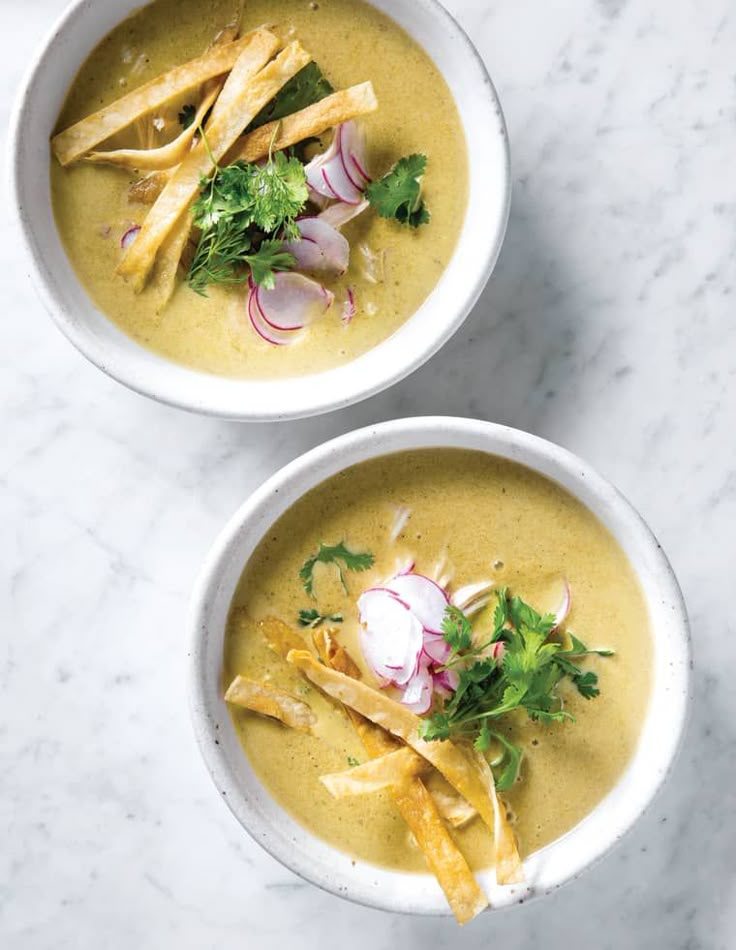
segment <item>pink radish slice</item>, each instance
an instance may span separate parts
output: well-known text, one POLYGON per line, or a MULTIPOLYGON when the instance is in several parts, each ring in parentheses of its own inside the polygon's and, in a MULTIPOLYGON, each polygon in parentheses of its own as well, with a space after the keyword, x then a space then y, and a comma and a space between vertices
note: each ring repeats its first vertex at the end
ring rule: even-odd
POLYGON ((363 187, 372 180, 366 169, 366 161, 365 157, 366 147, 366 138, 363 126, 354 121, 349 121, 342 124, 340 128, 340 147, 348 162, 352 166, 364 183, 363 187))
POLYGON ((255 285, 251 285, 248 295, 247 306, 247 310, 250 323, 254 330, 264 341, 276 346, 287 345, 295 340, 294 334, 287 333, 275 329, 266 322, 259 307, 255 289, 255 285))
POLYGON ((332 306, 334 295, 316 282, 300 274, 289 272, 275 274, 275 287, 269 290, 261 286, 256 286, 254 292, 258 306, 265 322, 274 329, 280 331, 294 331, 310 324, 320 317, 332 306))
POLYGON ((335 202, 320 212, 319 218, 336 228, 340 228, 367 209, 369 203, 366 199, 355 205, 342 202, 335 202))
POLYGON ((346 176, 349 181, 357 191, 361 191, 365 185, 365 181, 359 167, 352 157, 348 156, 345 145, 344 137, 345 131, 345 124, 341 124, 337 129, 336 133, 337 145, 337 151, 341 161, 342 168, 346 176))
POLYGON ((472 584, 468 584, 454 592, 451 597, 452 603, 469 615, 476 613, 485 607, 489 602, 495 585, 493 581, 486 580, 472 584))
POLYGON ((459 674, 454 670, 443 670, 433 675, 434 685, 435 690, 442 693, 452 693, 456 691, 459 684, 459 674))
POLYGON ((433 685, 433 677, 426 666, 421 666, 416 674, 407 684, 402 694, 401 703, 417 715, 421 715, 429 711, 432 703, 433 685))
POLYGON ((424 652, 431 662, 440 665, 446 663, 450 656, 451 650, 449 645, 441 634, 435 634, 425 630, 423 636, 423 648, 424 652))
POLYGON ((449 601, 446 593, 437 583, 424 575, 416 573, 400 574, 386 582, 386 586, 407 602, 425 630, 440 633, 446 608, 449 601))
POLYGON ((372 589, 363 593, 358 601, 358 606, 362 628, 360 638, 364 658, 371 669, 378 677, 390 681, 396 685, 403 686, 416 674, 423 643, 421 625, 413 614, 395 597, 386 590, 372 589))
POLYGON ((123 250, 127 250, 132 245, 141 229, 141 226, 136 225, 127 229, 120 239, 120 246, 123 250))
POLYGON ((353 286, 348 286, 347 291, 346 298, 343 305, 342 321, 344 325, 348 325, 355 316, 357 312, 357 309, 355 301, 355 292, 353 286))
POLYGON ((317 156, 304 167, 309 187, 321 195, 339 200, 352 205, 358 205, 363 199, 362 189, 357 188, 346 172, 339 146, 341 136, 339 127, 327 151, 317 156))
POLYGON ((557 630, 565 620, 569 614, 572 603, 572 595, 570 586, 566 578, 563 578, 563 593, 559 604, 555 612, 555 626, 552 630, 557 630))
POLYGON ((304 269, 328 271, 337 274, 343 274, 348 268, 350 248, 345 237, 329 223, 320 217, 303 217, 296 222, 302 238, 284 243, 283 250, 292 254, 295 258, 299 267, 304 269))

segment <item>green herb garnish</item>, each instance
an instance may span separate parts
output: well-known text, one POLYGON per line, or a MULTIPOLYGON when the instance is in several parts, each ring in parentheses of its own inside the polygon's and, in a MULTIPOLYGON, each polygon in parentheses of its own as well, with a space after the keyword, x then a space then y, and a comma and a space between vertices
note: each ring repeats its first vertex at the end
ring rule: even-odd
POLYGON ((374 562, 374 555, 368 552, 352 552, 341 542, 335 545, 327 545, 320 543, 318 550, 305 561, 299 572, 299 576, 307 594, 313 597, 313 572, 317 563, 336 564, 343 589, 347 592, 347 587, 344 576, 344 570, 361 572, 371 567, 374 562))
POLYGON ((295 264, 293 256, 282 250, 281 240, 298 236, 295 219, 306 204, 308 193, 303 165, 295 158, 279 152, 269 155, 268 161, 262 166, 240 161, 222 168, 216 165, 212 178, 202 178, 200 195, 192 206, 193 224, 202 232, 188 276, 189 287, 202 294, 210 283, 241 283, 250 273, 254 281, 268 289, 274 287, 274 272, 292 269, 295 264))
POLYGON ((315 628, 326 622, 342 623, 344 618, 339 614, 331 614, 323 615, 315 608, 311 609, 303 609, 299 611, 299 616, 298 621, 301 626, 315 628))
POLYGON ((428 741, 455 738, 471 739, 480 751, 487 752, 495 741, 501 751, 492 763, 498 789, 502 791, 510 787, 518 777, 522 752, 499 728, 501 718, 516 710, 525 710, 532 720, 548 723, 575 719, 564 707, 557 688, 560 682, 569 677, 584 698, 591 699, 599 694, 597 673, 579 669, 575 661, 590 655, 611 656, 612 650, 589 649, 576 637, 569 635, 571 646, 565 650, 561 642, 549 638, 557 622, 553 614, 541 615, 519 597, 509 595, 507 588, 497 591, 497 602, 491 631, 478 644, 469 619, 456 607, 448 606, 443 623, 443 634, 452 651, 444 668, 456 670, 459 678, 458 688, 442 708, 431 715, 422 725, 422 737, 428 741), (495 643, 502 654, 501 663, 491 653, 495 643))
POLYGON ((390 172, 379 180, 370 183, 364 192, 370 204, 382 218, 394 218, 401 223, 415 228, 430 221, 430 214, 421 196, 421 180, 426 170, 427 157, 418 153, 399 160, 390 172))
POLYGON ((196 115, 196 107, 192 104, 185 104, 180 112, 178 112, 178 120, 183 129, 186 129, 190 127, 196 115))
POLYGON ((246 128, 247 133, 269 122, 274 121, 301 110, 323 99, 334 91, 331 85, 315 62, 310 62, 292 77, 281 89, 277 95, 265 105, 246 128))

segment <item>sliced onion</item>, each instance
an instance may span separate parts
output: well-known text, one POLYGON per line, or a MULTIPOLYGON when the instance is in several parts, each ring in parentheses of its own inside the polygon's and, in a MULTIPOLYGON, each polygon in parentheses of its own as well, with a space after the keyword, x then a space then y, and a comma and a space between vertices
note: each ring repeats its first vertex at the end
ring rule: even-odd
POLYGON ((403 530, 412 512, 410 508, 401 505, 396 508, 394 518, 393 524, 389 539, 391 543, 395 542, 403 530))
POLYGON ((380 678, 404 687, 417 672, 423 644, 421 624, 409 609, 389 591, 373 588, 363 593, 358 601, 361 628, 361 645, 364 657, 371 670, 380 678))
POLYGON ((432 675, 426 666, 421 666, 414 677, 407 683, 402 694, 401 703, 417 715, 421 715, 429 711, 431 707, 434 682, 432 675))
POLYGON ((301 218, 295 223, 301 234, 301 239, 285 242, 282 249, 293 255, 300 269, 329 272, 342 275, 347 269, 349 262, 350 247, 344 236, 330 224, 318 216, 301 218))
POLYGON ((407 602, 425 630, 441 634, 442 623, 449 600, 444 590, 434 581, 424 575, 416 573, 405 573, 394 577, 387 582, 385 586, 407 602))
POLYGON ((289 272, 275 274, 275 285, 273 289, 266 289, 261 286, 255 286, 253 290, 261 313, 266 323, 276 331, 292 331, 300 329, 312 323, 320 317, 332 306, 334 295, 318 283, 300 274, 289 272))
POLYGON ((120 240, 120 246, 123 250, 127 250, 135 241, 141 229, 141 225, 136 225, 127 229, 122 236, 120 240))
POLYGON ((365 199, 356 205, 350 204, 343 202, 336 202, 330 205, 320 212, 318 217, 335 228, 340 228, 359 215, 368 208, 369 202, 365 199))

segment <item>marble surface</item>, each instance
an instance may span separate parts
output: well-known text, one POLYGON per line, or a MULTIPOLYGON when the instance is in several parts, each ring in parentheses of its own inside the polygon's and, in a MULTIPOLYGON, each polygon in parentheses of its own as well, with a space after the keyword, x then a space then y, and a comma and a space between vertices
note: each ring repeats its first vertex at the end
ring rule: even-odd
MULTIPOLYGON (((734 309, 736 218, 735 12, 730 0, 558 0, 554 3, 453 0, 450 5, 481 47, 505 106, 513 150, 514 196, 509 232, 496 273, 466 326, 432 363, 389 392, 337 415, 273 428, 221 423, 158 406, 121 388, 85 362, 50 324, 26 277, 6 214, 0 221, 2 243, 0 349, 2 400, 2 637, 0 651, 0 945, 8 950, 243 947, 265 950, 326 947, 381 948, 648 948, 724 950, 736 946, 736 692, 736 628, 732 608, 736 505, 736 323, 734 309), (236 505, 275 468, 325 438, 376 420, 421 413, 456 413, 502 421, 560 442, 591 461, 627 494, 657 532, 680 577, 691 612, 696 660, 693 711, 684 749, 667 788, 625 841, 581 880, 539 903, 482 918, 460 933, 452 922, 403 918, 352 906, 304 884, 258 849, 222 807, 194 748, 186 706, 184 619, 190 585, 207 546, 236 505)), ((39 37, 62 9, 63 0, 3 1, 2 135, 6 130, 10 96, 39 37)))

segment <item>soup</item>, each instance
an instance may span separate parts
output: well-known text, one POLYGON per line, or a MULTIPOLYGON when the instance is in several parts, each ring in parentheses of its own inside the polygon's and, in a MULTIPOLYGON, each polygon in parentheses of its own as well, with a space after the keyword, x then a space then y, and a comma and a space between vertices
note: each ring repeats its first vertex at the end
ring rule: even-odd
MULTIPOLYGON (((360 0, 249 0, 241 22, 215 41, 225 50, 266 22, 262 35, 275 38, 263 57, 273 57, 251 80, 255 106, 240 109, 252 128, 252 112, 280 102, 281 88, 264 107, 256 82, 282 58, 295 95, 286 114, 270 124, 278 134, 248 165, 253 176, 280 151, 308 170, 299 210, 270 231, 259 221, 237 232, 247 243, 229 243, 213 228, 201 230, 193 192, 172 213, 178 222, 164 243, 151 249, 144 280, 126 264, 148 241, 163 189, 199 149, 203 160, 190 178, 204 195, 206 178, 216 179, 206 154, 207 138, 216 138, 218 113, 238 67, 231 64, 226 83, 217 75, 193 89, 172 81, 172 95, 147 111, 130 103, 129 94, 181 65, 214 55, 212 41, 234 14, 233 0, 156 0, 120 24, 94 50, 77 74, 58 119, 50 188, 57 225, 72 266, 96 306, 131 338, 166 358, 206 372, 232 377, 273 378, 318 372, 351 361, 390 336, 422 305, 448 264, 461 229, 467 200, 467 160, 461 123, 449 89, 428 55, 393 20, 360 0), (123 96, 134 120, 101 141, 89 135, 76 149, 69 148, 69 127, 90 131, 95 114, 123 96), (262 279, 247 258, 270 241, 297 260, 274 274, 276 289, 263 284, 252 293, 249 279, 262 279), (304 135, 280 150, 278 124, 305 115, 304 135), (161 148, 183 137, 191 153, 176 149, 177 161, 166 168, 161 148), (335 104, 331 117, 310 119, 321 100, 326 116, 332 91, 335 104), (295 49, 310 67, 292 68, 288 58, 295 49), (347 177, 333 163, 354 158, 347 177), (330 158, 338 128, 344 148, 330 158), (330 186, 320 189, 324 168, 331 172, 330 186), (219 240, 215 267, 207 255, 219 240), (203 118, 200 132, 187 124, 203 118), (404 193, 409 196, 398 210, 394 205, 404 193), (216 97, 207 117, 208 96, 216 97)), ((234 163, 245 139, 240 134, 217 161, 222 170, 234 163)))
MULTIPOLYGON (((616 541, 587 508, 556 484, 520 465, 478 452, 444 449, 411 451, 379 458, 343 471, 307 493, 273 525, 250 558, 234 598, 226 636, 223 679, 225 687, 238 675, 279 689, 307 705, 316 720, 307 733, 231 703, 232 717, 244 750, 262 782, 289 813, 323 839, 353 856, 400 871, 426 871, 425 855, 417 847, 388 787, 370 793, 334 798, 322 777, 360 767, 369 758, 352 718, 314 681, 307 665, 284 662, 264 635, 264 617, 285 621, 312 651, 312 634, 327 630, 358 666, 364 684, 393 701, 386 723, 402 700, 424 723, 435 722, 437 713, 451 708, 458 683, 441 681, 443 668, 468 669, 478 658, 499 669, 482 682, 497 690, 492 677, 506 676, 501 688, 512 684, 510 655, 522 635, 512 627, 517 612, 533 606, 541 631, 538 658, 553 643, 551 655, 570 672, 552 686, 553 704, 528 692, 521 705, 488 721, 494 736, 485 748, 521 857, 538 850, 576 826, 614 787, 634 752, 648 698, 651 648, 646 607, 635 575, 616 541), (406 691, 421 675, 414 670, 409 681, 395 672, 402 663, 379 656, 403 635, 406 603, 422 623, 426 664, 435 678, 428 706, 406 691), (441 641, 457 643, 457 623, 472 626, 473 647, 438 655, 441 641), (439 589, 451 622, 426 619, 439 589), (510 611, 507 622, 497 625, 498 604, 510 611), (383 617, 390 625, 388 641, 379 628, 383 617)), ((449 822, 451 838, 474 871, 494 864, 494 838, 480 817, 455 822, 451 785, 431 769, 422 779, 449 822)), ((467 702, 444 743, 424 738, 414 746, 420 753, 451 743, 466 749, 476 739, 467 702)))

